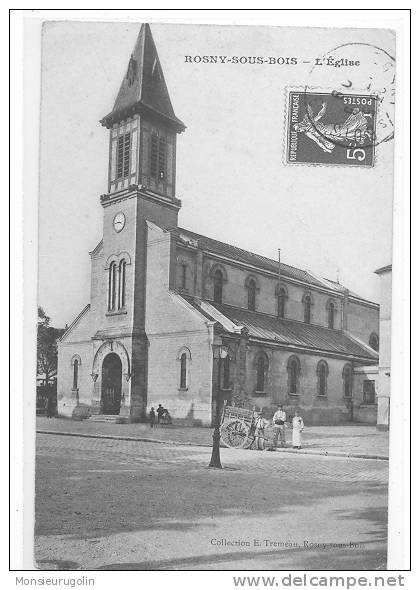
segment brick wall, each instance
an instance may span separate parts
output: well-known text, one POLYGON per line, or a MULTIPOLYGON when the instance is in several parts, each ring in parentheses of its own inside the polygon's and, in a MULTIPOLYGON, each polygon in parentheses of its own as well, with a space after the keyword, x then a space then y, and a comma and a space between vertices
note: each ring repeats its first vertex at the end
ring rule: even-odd
MULTIPOLYGON (((248 270, 219 260, 207 254, 203 255, 202 278, 199 285, 197 279, 197 255, 195 251, 178 246, 177 251, 176 284, 178 289, 182 289, 182 264, 187 266, 187 285, 185 290, 191 294, 202 295, 206 299, 212 300, 214 292, 211 270, 214 265, 221 265, 226 270, 227 280, 223 286, 223 299, 224 303, 240 307, 247 308, 248 304, 248 294, 245 284, 246 279, 251 276, 257 279, 256 311, 277 315, 277 305, 276 290, 278 283, 277 278, 257 271, 248 270)), ((310 293, 312 299, 311 314, 311 323, 328 327, 328 315, 327 306, 332 301, 335 306, 334 329, 342 329, 342 307, 343 297, 333 293, 324 292, 315 288, 294 283, 282 276, 281 285, 286 288, 287 294, 285 305, 285 318, 304 321, 304 308, 302 300, 305 293, 310 293)), ((379 333, 379 309, 351 301, 347 305, 348 325, 348 330, 368 344, 371 332, 379 333)))
POLYGON ((348 331, 369 345, 369 338, 372 333, 379 335, 379 309, 370 307, 350 301, 348 305, 348 331))
POLYGON ((248 348, 247 361, 247 377, 246 384, 247 394, 255 405, 263 408, 266 415, 272 414, 275 410, 276 404, 282 403, 289 408, 291 414, 295 405, 301 409, 305 422, 313 424, 333 424, 348 421, 350 417, 347 402, 344 397, 343 378, 342 374, 343 368, 347 361, 331 358, 291 352, 272 347, 252 345, 248 348), (256 377, 255 358, 261 351, 267 355, 269 363, 265 391, 265 395, 255 395, 256 377), (298 358, 300 365, 298 395, 289 395, 287 362, 292 355, 298 358), (317 368, 320 360, 324 360, 328 364, 327 392, 325 396, 318 395, 318 381, 317 368))

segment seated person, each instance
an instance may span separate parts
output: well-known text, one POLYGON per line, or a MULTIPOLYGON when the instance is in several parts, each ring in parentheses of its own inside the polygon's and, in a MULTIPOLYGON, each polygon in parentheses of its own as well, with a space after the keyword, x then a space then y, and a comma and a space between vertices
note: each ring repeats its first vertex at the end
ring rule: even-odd
POLYGON ((165 407, 162 414, 162 423, 165 424, 172 424, 172 420, 168 410, 165 407))

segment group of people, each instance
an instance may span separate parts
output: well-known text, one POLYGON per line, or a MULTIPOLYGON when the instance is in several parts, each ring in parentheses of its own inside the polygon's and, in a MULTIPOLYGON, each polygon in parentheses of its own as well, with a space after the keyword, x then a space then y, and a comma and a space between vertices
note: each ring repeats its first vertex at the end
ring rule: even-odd
MULTIPOLYGON (((287 420, 287 416, 281 404, 279 404, 276 411, 273 416, 272 423, 274 430, 274 434, 272 442, 268 450, 275 450, 279 444, 280 439, 280 447, 286 447, 286 441, 285 432, 287 420)), ((294 449, 302 449, 302 433, 304 429, 304 422, 297 409, 291 422, 292 430, 292 445, 294 449)), ((255 422, 255 448, 258 450, 264 450, 265 428, 270 425, 270 421, 263 418, 261 410, 257 415, 255 422)))
POLYGON ((158 425, 163 424, 171 424, 172 422, 171 417, 168 410, 159 404, 156 412, 153 406, 149 412, 149 419, 150 427, 153 428, 158 425))

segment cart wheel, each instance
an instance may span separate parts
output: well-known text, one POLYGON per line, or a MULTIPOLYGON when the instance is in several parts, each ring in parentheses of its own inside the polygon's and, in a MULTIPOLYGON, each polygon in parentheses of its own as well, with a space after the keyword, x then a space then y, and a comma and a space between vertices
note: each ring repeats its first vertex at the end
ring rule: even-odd
POLYGON ((242 420, 235 420, 230 422, 226 425, 223 425, 221 431, 221 436, 223 441, 227 447, 234 448, 242 448, 246 445, 249 433, 249 429, 242 420))

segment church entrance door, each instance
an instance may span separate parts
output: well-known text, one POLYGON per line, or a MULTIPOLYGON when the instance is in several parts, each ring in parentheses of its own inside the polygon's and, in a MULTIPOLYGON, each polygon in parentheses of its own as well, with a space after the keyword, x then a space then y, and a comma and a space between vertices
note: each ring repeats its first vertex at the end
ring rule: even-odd
POLYGON ((122 384, 122 364, 119 356, 114 353, 110 353, 103 359, 102 370, 101 409, 103 414, 107 414, 118 415, 120 412, 122 384))

